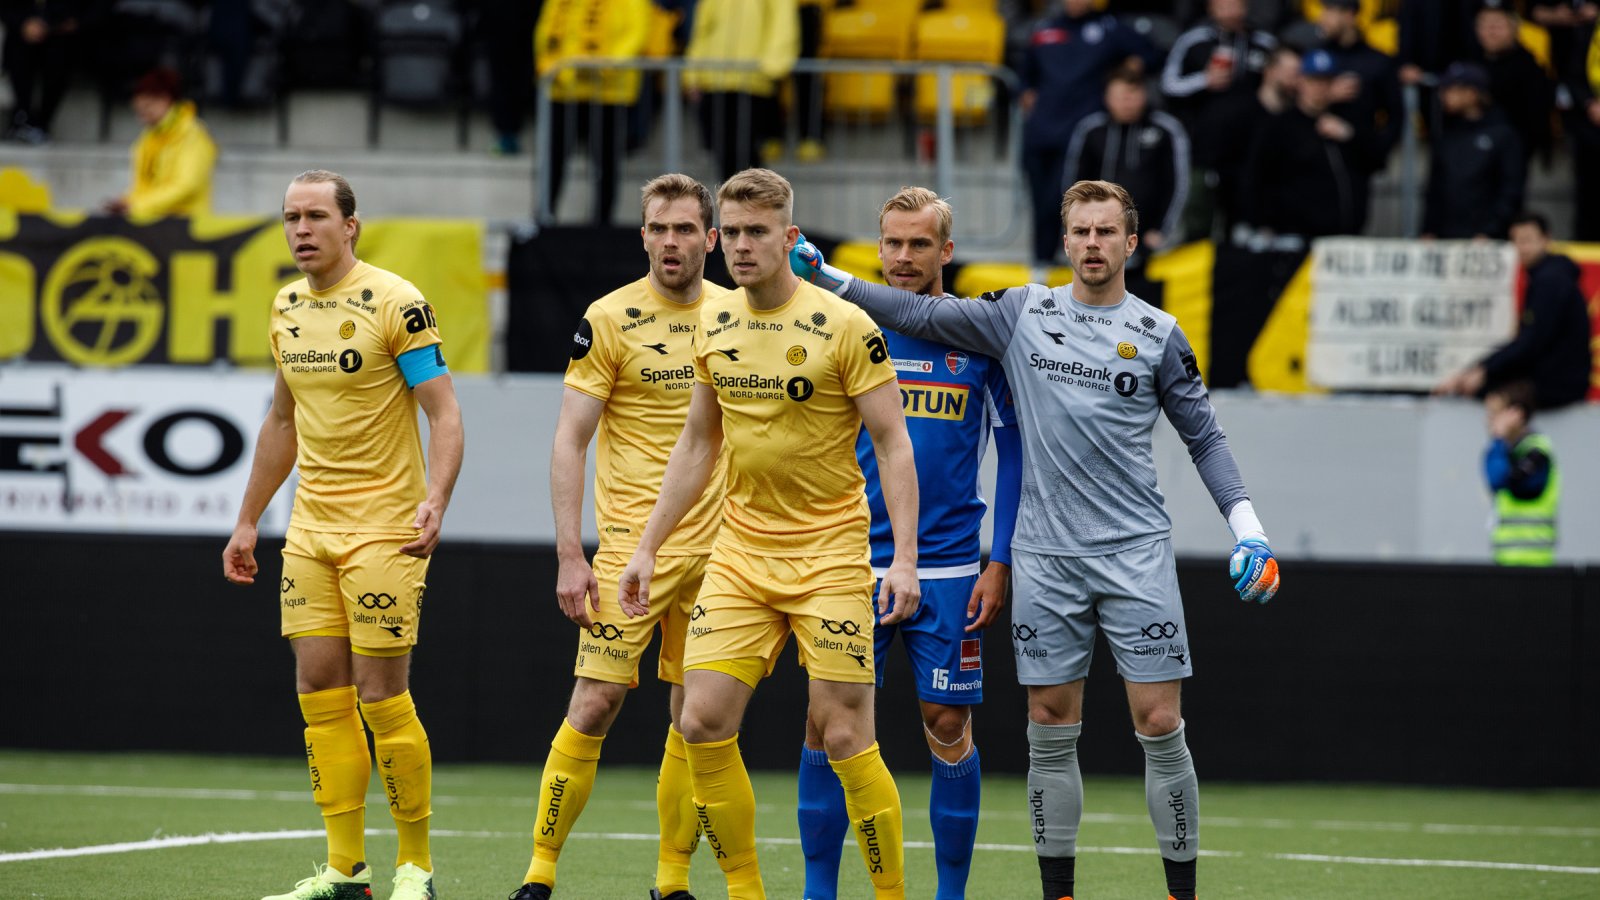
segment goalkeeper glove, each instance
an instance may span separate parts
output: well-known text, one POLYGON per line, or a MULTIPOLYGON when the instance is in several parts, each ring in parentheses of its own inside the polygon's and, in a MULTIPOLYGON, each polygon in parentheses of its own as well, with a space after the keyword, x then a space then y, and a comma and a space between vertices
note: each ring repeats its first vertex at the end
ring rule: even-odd
POLYGON ((1249 537, 1236 544, 1229 559, 1229 575, 1242 600, 1265 603, 1271 599, 1280 587, 1279 566, 1264 538, 1249 537))
POLYGON ((831 292, 842 295, 843 291, 853 278, 850 274, 826 264, 820 250, 806 239, 803 233, 798 236, 796 243, 789 256, 791 271, 797 276, 806 281, 831 292))

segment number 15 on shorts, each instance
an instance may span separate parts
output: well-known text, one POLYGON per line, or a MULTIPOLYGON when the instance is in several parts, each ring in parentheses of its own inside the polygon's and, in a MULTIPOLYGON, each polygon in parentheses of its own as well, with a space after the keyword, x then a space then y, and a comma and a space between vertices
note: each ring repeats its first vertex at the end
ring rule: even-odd
POLYGON ((949 670, 945 668, 935 668, 931 670, 931 687, 935 690, 947 690, 949 686, 949 670))

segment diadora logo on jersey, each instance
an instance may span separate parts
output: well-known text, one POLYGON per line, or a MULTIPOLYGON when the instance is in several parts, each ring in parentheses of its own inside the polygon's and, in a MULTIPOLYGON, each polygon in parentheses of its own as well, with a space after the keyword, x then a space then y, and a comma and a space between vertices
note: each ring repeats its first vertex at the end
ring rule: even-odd
POLYGON ((961 375, 969 365, 970 359, 968 355, 959 351, 949 351, 945 356, 945 365, 952 375, 961 375))
POLYGON ((1065 334, 1045 330, 1044 333, 1053 340, 1055 344, 1059 346, 1064 345, 1065 334))
POLYGON ((290 333, 291 337, 295 338, 299 337, 300 326, 287 326, 287 329, 290 333))
POLYGON ((905 416, 951 420, 959 420, 964 417, 970 392, 966 386, 927 382, 901 380, 899 384, 905 416))
POLYGON ((739 362, 738 355, 741 351, 736 348, 734 349, 715 349, 714 352, 722 354, 731 362, 739 362))
POLYGON ((662 355, 669 355, 664 342, 642 345, 643 348, 653 350, 662 355))
POLYGON ((928 374, 933 371, 933 365, 931 361, 914 359, 894 358, 892 362, 892 367, 898 371, 904 371, 928 374))

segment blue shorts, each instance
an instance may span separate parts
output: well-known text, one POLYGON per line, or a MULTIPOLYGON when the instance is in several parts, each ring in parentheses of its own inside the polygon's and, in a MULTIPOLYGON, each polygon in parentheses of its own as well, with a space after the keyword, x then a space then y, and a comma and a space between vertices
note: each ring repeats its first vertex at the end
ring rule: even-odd
MULTIPOLYGON (((920 580, 921 606, 910 620, 890 625, 876 624, 874 657, 877 687, 882 688, 889 645, 898 633, 901 637, 911 661, 918 697, 924 701, 953 706, 975 705, 982 702, 983 676, 981 654, 981 633, 963 631, 969 623, 966 612, 978 574, 958 577, 920 580)), ((873 601, 875 610, 881 579, 875 587, 873 601)))

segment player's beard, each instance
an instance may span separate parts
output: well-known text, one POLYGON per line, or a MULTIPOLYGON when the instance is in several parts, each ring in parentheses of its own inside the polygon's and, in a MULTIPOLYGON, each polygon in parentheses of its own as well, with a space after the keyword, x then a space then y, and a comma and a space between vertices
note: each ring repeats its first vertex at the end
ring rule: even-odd
POLYGON ((672 291, 681 291, 700 280, 703 269, 703 259, 699 264, 691 265, 687 260, 680 259, 680 264, 676 272, 666 272, 659 266, 654 268, 654 273, 658 282, 665 288, 672 291))
POLYGON ((1123 270, 1126 260, 1114 261, 1106 257, 1100 257, 1104 267, 1097 273, 1081 271, 1080 266, 1074 266, 1074 280, 1091 287, 1098 287, 1108 283, 1123 270))

